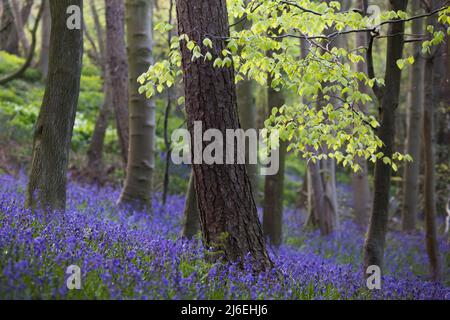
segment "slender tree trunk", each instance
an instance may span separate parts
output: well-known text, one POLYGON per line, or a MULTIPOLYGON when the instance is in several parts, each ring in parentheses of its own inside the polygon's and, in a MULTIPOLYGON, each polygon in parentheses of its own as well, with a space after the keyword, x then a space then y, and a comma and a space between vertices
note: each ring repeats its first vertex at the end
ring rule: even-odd
MULTIPOLYGON (((401 75, 401 71, 396 64, 397 60, 402 58, 404 39, 403 35, 405 27, 403 22, 389 24, 388 35, 386 61, 385 86, 380 100, 380 111, 381 125, 377 133, 384 145, 379 149, 385 156, 391 158, 393 154, 394 141, 395 135, 395 114, 398 107, 399 99, 401 75)), ((373 206, 364 249, 364 265, 366 271, 368 266, 375 265, 383 268, 383 261, 389 210, 389 200, 391 176, 391 166, 380 160, 376 162, 375 175, 375 182, 373 206)), ((396 11, 400 10, 405 11, 407 6, 408 1, 402 0, 390 0, 391 9, 396 11)))
POLYGON ((3 6, 3 10, 2 15, 0 21, 0 50, 5 51, 11 54, 18 55, 19 53, 19 39, 16 27, 14 21, 14 17, 10 1, 8 0, 2 0, 3 6))
MULTIPOLYGON (((325 159, 315 162, 309 161, 307 166, 308 174, 308 216, 306 221, 306 225, 319 226, 322 235, 328 235, 339 229, 337 194, 335 175, 335 164, 333 159, 325 159)), ((301 41, 301 54, 303 58, 306 57, 308 49, 306 41, 301 41)))
MULTIPOLYGON (((363 158, 359 158, 355 161, 361 166, 361 170, 352 174, 353 202, 354 214, 354 221, 361 226, 367 226, 368 220, 370 214, 372 197, 371 191, 369 185, 367 161, 363 158)), ((367 47, 367 34, 361 32, 356 34, 356 47, 367 47)), ((367 0, 357 0, 357 8, 361 10, 366 14, 367 10, 367 0)), ((365 63, 361 62, 357 64, 357 71, 365 73, 367 72, 365 63)), ((367 105, 362 105, 359 110, 367 115, 368 109, 367 105)), ((361 83, 363 93, 364 92, 368 92, 367 87, 361 83)))
POLYGON ((143 207, 151 208, 153 172, 155 165, 155 144, 156 136, 155 105, 153 100, 149 100, 138 92, 139 86, 137 78, 147 71, 152 62, 153 34, 152 36, 153 13, 152 0, 125 0, 126 15, 129 75, 128 95, 129 111, 129 149, 125 185, 118 203, 128 203, 143 207))
POLYGON ((112 103, 114 107, 116 121, 116 125, 119 143, 121 149, 124 165, 126 167, 128 154, 129 128, 128 103, 127 92, 128 94, 128 68, 125 39, 125 7, 122 0, 105 0, 106 30, 106 62, 108 66, 106 69, 109 74, 109 79, 111 83, 112 97, 112 103))
MULTIPOLYGON (((283 206, 283 197, 285 162, 287 146, 287 142, 283 141, 280 141, 279 154, 279 171, 274 175, 269 175, 265 177, 263 216, 263 225, 264 235, 272 245, 277 246, 281 245, 282 241, 282 228, 283 206)), ((268 96, 268 104, 269 110, 268 114, 271 114, 273 108, 278 108, 284 105, 285 100, 282 92, 273 90, 269 83, 268 96)))
POLYGON ((41 33, 41 40, 40 55, 38 67, 41 72, 43 80, 47 78, 48 71, 49 57, 50 36, 51 30, 51 20, 49 0, 45 0, 41 3, 44 5, 44 10, 42 18, 41 33))
POLYGON ((32 8, 33 1, 27 0, 24 5, 23 11, 22 11, 18 0, 10 0, 14 18, 14 21, 18 36, 23 49, 23 55, 26 56, 29 51, 30 46, 25 34, 25 30, 26 20, 22 19, 24 18, 28 19, 29 14, 31 11, 31 6, 32 8), (27 14, 22 15, 22 12, 27 13, 27 14))
MULTIPOLYGON (((237 85, 237 95, 238 113, 241 126, 244 130, 253 129, 257 128, 256 119, 257 117, 254 93, 254 83, 250 80, 246 79, 241 81, 237 85)), ((251 184, 253 197, 257 203, 259 196, 259 192, 258 180, 259 182, 258 168, 258 164, 250 164, 247 162, 247 171, 251 184)), ((244 19, 234 27, 237 31, 241 31, 250 27, 248 19, 244 19)), ((249 148, 247 146, 246 151, 246 159, 248 159, 249 148)), ((245 0, 245 3, 248 4, 249 0, 245 0)))
MULTIPOLYGON (((422 47, 420 42, 416 42, 413 46, 414 55, 416 62, 411 68, 409 105, 407 125, 406 154, 412 155, 413 161, 405 163, 404 174, 402 217, 402 231, 411 231, 416 229, 416 223, 418 211, 420 160, 421 134, 422 112, 422 96, 424 83, 423 78, 424 61, 421 55, 421 49, 422 47)), ((423 31, 423 19, 417 19, 412 22, 412 34, 421 34, 423 31)), ((421 0, 412 0, 412 9, 414 16, 421 13, 421 0)))
POLYGON ((184 219, 183 223, 182 236, 190 239, 194 237, 198 232, 200 228, 199 219, 199 214, 198 210, 196 193, 195 189, 194 174, 192 171, 189 181, 188 189, 186 195, 186 200, 184 210, 184 219))
MULTIPOLYGON (((439 281, 441 276, 441 265, 439 251, 439 245, 437 239, 436 210, 436 179, 435 175, 436 157, 436 129, 435 122, 436 111, 439 106, 440 98, 440 88, 442 75, 442 68, 443 60, 440 51, 441 47, 438 47, 434 53, 426 58, 424 74, 424 89, 423 110, 424 114, 423 123, 424 153, 424 166, 425 170, 424 177, 424 203, 425 223, 426 245, 430 266, 430 276, 433 281, 439 281)), ((427 18, 427 25, 433 25, 437 29, 437 20, 435 16, 427 18)), ((432 9, 438 9, 438 3, 435 3, 432 9)))
MULTIPOLYGON (((106 43, 104 35, 104 29, 101 24, 96 5, 95 0, 90 0, 89 5, 95 28, 97 39, 97 45, 95 45, 94 39, 90 37, 91 45, 99 50, 93 49, 91 56, 100 67, 102 72, 104 98, 99 110, 89 148, 87 152, 87 171, 89 179, 100 182, 104 173, 103 156, 104 141, 112 107, 112 93, 110 72, 108 68, 108 64, 106 60, 106 43)), ((87 36, 88 34, 87 30, 84 30, 87 36)))
POLYGON ((110 82, 109 77, 106 77, 104 85, 104 97, 102 105, 100 107, 89 148, 87 152, 87 170, 91 178, 99 180, 104 173, 103 160, 103 153, 104 143, 107 127, 108 129, 108 121, 110 117, 112 104, 112 90, 110 82))
POLYGON ((83 0, 50 0, 50 6, 53 28, 51 33, 49 74, 40 113, 35 127, 32 159, 27 194, 27 206, 33 207, 38 204, 45 208, 52 209, 64 209, 66 200, 66 177, 71 140, 79 92, 83 50, 83 30, 69 30, 66 25, 66 11, 68 6, 77 4, 82 10, 83 0))
MULTIPOLYGON (((227 261, 241 261, 249 255, 254 271, 268 270, 273 265, 268 255, 262 230, 251 191, 250 181, 247 174, 245 165, 233 164, 226 165, 218 164, 209 165, 205 164, 193 164, 203 240, 206 245, 216 250, 218 259, 219 254, 227 261)), ((188 126, 192 137, 194 133, 194 121, 202 121, 202 130, 217 129, 226 137, 226 129, 239 129, 239 124, 237 112, 236 89, 233 68, 214 68, 213 62, 202 59, 192 61, 192 55, 186 46, 186 42, 182 42, 181 46, 188 126)), ((212 39, 214 56, 218 55, 226 47, 226 43, 219 38, 229 36, 228 14, 225 0, 177 0, 178 30, 180 34, 186 34, 200 45, 206 35, 214 34, 218 37, 212 39)))

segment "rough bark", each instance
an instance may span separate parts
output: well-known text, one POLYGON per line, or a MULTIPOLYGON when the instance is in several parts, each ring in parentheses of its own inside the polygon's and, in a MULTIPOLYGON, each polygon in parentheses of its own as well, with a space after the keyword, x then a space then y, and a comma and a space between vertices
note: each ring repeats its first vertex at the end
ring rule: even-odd
MULTIPOLYGON (((203 240, 206 246, 215 249, 216 254, 210 256, 217 259, 222 258, 227 261, 241 261, 248 256, 255 271, 265 270, 272 267, 272 263, 268 255, 262 230, 253 198, 250 184, 245 165, 235 164, 224 165, 220 164, 193 164, 203 240)), ((202 121, 203 130, 217 129, 226 137, 226 129, 239 129, 239 124, 237 112, 236 89, 233 68, 214 68, 213 62, 202 59, 192 61, 191 52, 187 49, 185 40, 181 46, 188 126, 192 137, 194 133, 194 121, 202 121)), ((176 0, 179 34, 186 34, 192 39, 201 44, 205 36, 211 34, 218 35, 213 40, 213 52, 215 57, 226 47, 226 43, 219 38, 229 36, 228 14, 225 0, 176 0)))
POLYGON ((184 219, 183 223, 182 236, 191 239, 197 234, 200 228, 198 207, 197 204, 197 199, 196 195, 194 178, 194 174, 192 171, 189 181, 188 189, 186 194, 186 198, 184 210, 184 219))
POLYGON ((47 78, 48 71, 49 57, 50 34, 51 32, 51 18, 50 11, 49 0, 45 0, 41 3, 44 7, 44 10, 42 18, 41 31, 40 57, 39 60, 38 67, 41 72, 43 80, 47 78))
POLYGON ((41 108, 35 128, 32 159, 27 194, 27 206, 34 207, 39 204, 44 208, 53 209, 64 209, 66 200, 66 177, 71 140, 79 93, 83 51, 83 35, 82 30, 69 30, 66 26, 66 8, 71 5, 78 5, 81 9, 83 5, 83 0, 50 0, 50 7, 53 29, 51 33, 49 74, 41 108))
MULTIPOLYGON (((372 196, 369 184, 368 173, 368 168, 367 161, 363 158, 359 157, 356 161, 360 166, 361 170, 355 173, 352 173, 353 203, 354 215, 354 221, 361 226, 367 226, 368 220, 370 213, 372 196)), ((356 47, 367 47, 367 34, 361 32, 356 34, 356 47)), ((361 10, 365 13, 367 12, 367 0, 357 0, 357 8, 361 10)), ((357 72, 367 72, 365 63, 361 62, 357 64, 357 72)), ((368 112, 368 105, 362 105, 359 110, 367 115, 368 112)), ((367 87, 361 83, 361 89, 364 93, 368 91, 367 87)))
MULTIPOLYGON (((381 95, 377 95, 380 99, 380 117, 381 121, 378 135, 384 145, 378 150, 388 157, 392 157, 394 144, 395 132, 395 114, 398 107, 401 76, 401 71, 396 64, 397 60, 402 58, 404 43, 404 39, 403 35, 405 27, 403 22, 399 22, 389 24, 388 32, 386 60, 385 85, 381 95)), ((391 176, 391 166, 380 160, 375 164, 374 193, 374 197, 372 211, 364 248, 364 266, 366 271, 367 266, 376 265, 383 269, 383 261, 389 210, 389 200, 391 176)), ((396 11, 400 10, 405 11, 407 6, 408 1, 400 0, 390 0, 390 9, 396 11)))
MULTIPOLYGON (((272 245, 277 246, 281 245, 282 241, 282 228, 283 206, 283 198, 285 162, 287 146, 287 142, 283 141, 280 141, 279 156, 279 171, 274 175, 269 175, 265 177, 263 212, 263 226, 264 234, 267 239, 272 245)), ((282 92, 273 90, 269 83, 268 96, 268 114, 271 114, 273 108, 279 108, 286 103, 282 92)))
POLYGON ((125 167, 127 163, 129 135, 128 97, 127 99, 128 87, 128 68, 125 39, 125 7, 122 0, 105 0, 106 30, 106 51, 105 55, 107 66, 106 71, 109 72, 109 80, 111 84, 112 96, 112 102, 115 113, 117 133, 122 155, 125 167))
POLYGON ((128 96, 129 112, 129 147, 126 178, 125 183, 119 202, 123 204, 127 203, 143 207, 151 208, 152 187, 153 173, 155 165, 155 144, 156 136, 155 105, 153 101, 138 93, 139 85, 136 79, 145 72, 152 63, 152 54, 153 38, 152 34, 153 14, 152 2, 148 0, 126 0, 126 30, 129 72, 128 96))
MULTIPOLYGON (((411 155, 414 161, 405 163, 404 174, 402 217, 402 231, 411 231, 416 229, 416 223, 418 211, 420 160, 421 134, 422 112, 423 86, 424 85, 423 76, 424 61, 421 54, 422 47, 420 42, 416 42, 413 46, 414 57, 416 61, 411 68, 410 86, 408 110, 406 148, 405 153, 411 155)), ((412 27, 412 34, 422 34, 424 25, 422 19, 413 20, 412 27)), ((421 0, 412 0, 412 7, 413 14, 417 15, 421 13, 420 4, 421 0)))
MULTIPOLYGON (((424 74, 423 124, 424 154, 424 204, 425 226, 426 246, 430 267, 430 276, 433 281, 440 281, 441 273, 441 265, 439 251, 439 245, 437 239, 436 210, 436 176, 435 172, 436 160, 436 127, 435 123, 436 111, 439 106, 440 99, 439 95, 442 73, 442 56, 437 47, 435 52, 426 58, 424 74)), ((427 25, 433 25, 437 28, 437 20, 435 16, 427 18, 427 25)), ((434 8, 438 7, 436 2, 434 8)))

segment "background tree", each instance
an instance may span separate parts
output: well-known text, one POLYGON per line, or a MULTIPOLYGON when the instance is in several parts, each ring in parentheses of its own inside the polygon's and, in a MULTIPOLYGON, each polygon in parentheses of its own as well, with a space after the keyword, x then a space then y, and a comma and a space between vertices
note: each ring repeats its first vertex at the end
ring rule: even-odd
MULTIPOLYGON (((404 176, 402 216, 402 231, 408 231, 415 230, 419 204, 419 181, 420 165, 421 135, 423 88, 424 83, 423 78, 423 71, 424 63, 421 52, 422 46, 420 42, 415 42, 412 49, 414 54, 415 62, 411 68, 410 86, 408 110, 406 148, 405 153, 410 155, 414 161, 405 163, 404 176)), ((422 19, 417 19, 412 22, 412 34, 420 36, 423 32, 424 23, 422 19)), ((421 0, 413 0, 411 10, 415 16, 421 13, 421 0)))
POLYGON ((17 30, 14 21, 14 17, 12 8, 11 4, 9 0, 2 0, 2 7, 3 5, 2 15, 0 21, 0 49, 9 53, 19 55, 19 39, 17 30))
MULTIPOLYGON (((109 73, 107 76, 111 84, 112 99, 112 103, 114 107, 118 140, 122 155, 124 166, 127 164, 129 136, 128 96, 128 68, 125 38, 125 8, 123 0, 105 0, 106 32, 106 61, 107 67, 105 71, 109 73)), ((130 88, 135 88, 136 86, 130 88)))
MULTIPOLYGON (((366 227, 371 209, 372 195, 369 184, 367 159, 361 158, 356 159, 361 168, 358 172, 353 172, 351 178, 352 180, 353 196, 354 220, 360 226, 366 227)), ((356 48, 362 48, 366 47, 368 42, 368 34, 364 32, 356 33, 356 48)), ((362 10, 363 14, 367 14, 368 6, 368 0, 357 0, 356 5, 357 9, 362 10)), ((367 73, 367 65, 362 61, 357 64, 357 71, 364 73, 367 73)), ((361 112, 367 114, 369 109, 367 104, 361 104, 359 108, 361 112)), ((367 93, 369 89, 364 83, 361 83, 362 89, 363 92, 367 93)))
POLYGON ((40 53, 38 65, 39 69, 41 72, 43 79, 46 79, 48 73, 49 55, 50 36, 51 30, 51 20, 49 0, 43 0, 42 4, 44 8, 42 19, 41 30, 40 53))
MULTIPOLYGON (((385 157, 391 158, 394 152, 395 124, 395 115, 399 102, 401 71, 397 65, 397 61, 402 58, 404 43, 404 36, 405 24, 403 20, 399 22, 389 24, 387 36, 386 68, 384 81, 385 85, 382 89, 375 84, 373 88, 380 105, 380 113, 381 125, 377 133, 384 145, 379 149, 385 157)), ((372 265, 376 265, 382 268, 389 211, 389 200, 392 166, 384 161, 379 160, 376 162, 374 184, 374 197, 372 211, 364 248, 364 264, 365 268, 372 265)), ((409 1, 397 0, 390 0, 390 6, 391 10, 400 10, 405 11, 409 1)), ((373 63, 371 55, 373 38, 370 41, 368 52, 369 76, 374 79, 373 63)))
POLYGON ((83 4, 82 0, 50 0, 50 8, 53 28, 51 33, 48 80, 39 116, 35 127, 32 159, 27 192, 27 205, 33 207, 39 203, 43 208, 58 209, 64 209, 66 200, 66 177, 71 140, 79 93, 83 50, 83 30, 70 30, 66 25, 67 16, 66 11, 69 5, 78 5, 82 10, 83 4))
MULTIPOLYGON (((282 243, 282 238, 283 197, 286 153, 287 143, 284 141, 280 141, 279 151, 279 169, 277 173, 273 175, 269 175, 265 177, 263 212, 263 226, 264 234, 271 244, 278 246, 282 243)), ((278 108, 284 105, 285 101, 282 91, 276 91, 270 87, 270 83, 269 82, 268 95, 268 114, 271 114, 274 108, 278 108)))
MULTIPOLYGON (((424 205, 425 221, 426 245, 430 266, 430 275, 432 280, 436 281, 440 280, 441 274, 441 264, 437 236, 436 213, 436 175, 435 171, 436 163, 436 110, 440 102, 440 85, 443 74, 442 70, 443 60, 442 50, 444 46, 440 46, 433 49, 433 52, 428 55, 425 60, 424 78, 423 121, 424 155, 424 205)), ((443 1, 427 2, 429 12, 443 5, 443 1)), ((436 31, 438 27, 436 15, 432 15, 427 20, 427 25, 433 26, 436 31)))
POLYGON ((183 215, 184 217, 183 221, 182 236, 190 239, 194 237, 198 232, 200 228, 198 207, 197 204, 197 200, 195 188, 194 174, 195 173, 191 172, 188 187, 183 215))
POLYGON ((139 93, 139 84, 136 79, 145 72, 152 63, 152 45, 153 13, 152 0, 126 0, 126 33, 128 49, 129 81, 128 89, 129 117, 130 124, 129 129, 129 151, 125 184, 118 203, 132 203, 140 206, 151 207, 153 173, 155 164, 155 131, 156 127, 155 120, 155 108, 154 101, 147 99, 139 93))
MULTIPOLYGON (((254 83, 247 79, 245 79, 237 84, 237 96, 238 112, 240 123, 243 129, 246 130, 257 127, 256 122, 257 113, 256 112, 256 103, 254 95, 254 83)), ((257 203, 259 199, 259 184, 258 165, 247 163, 247 171, 252 187, 253 197, 257 203)), ((248 29, 252 23, 243 17, 235 22, 235 30, 241 30, 248 29)), ((248 159, 249 148, 246 148, 246 159, 248 159)), ((249 0, 244 1, 248 4, 249 0)))

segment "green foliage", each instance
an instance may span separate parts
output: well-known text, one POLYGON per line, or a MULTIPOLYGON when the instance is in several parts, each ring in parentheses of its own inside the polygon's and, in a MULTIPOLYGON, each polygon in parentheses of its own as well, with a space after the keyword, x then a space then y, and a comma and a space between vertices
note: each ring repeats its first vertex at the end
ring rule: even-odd
MULTIPOLYGON (((225 40, 210 34, 197 43, 186 34, 173 38, 168 59, 155 63, 138 80, 142 85, 139 91, 149 98, 171 86, 180 75, 181 59, 179 47, 183 46, 191 52, 191 60, 209 61, 217 68, 235 67, 236 83, 248 78, 263 86, 267 86, 269 74, 271 87, 276 91, 283 90, 298 97, 295 102, 277 108, 264 124, 268 130, 279 130, 281 139, 289 141, 289 149, 312 161, 333 157, 338 163, 358 171, 361 167, 353 160, 360 156, 372 162, 381 160, 397 171, 399 161, 410 159, 406 156, 387 157, 379 151, 382 144, 375 131, 379 125, 376 119, 361 112, 362 106, 372 101, 371 96, 361 90, 362 85, 370 87, 384 85, 383 79, 371 79, 364 73, 356 71, 355 64, 365 61, 363 48, 339 48, 334 45, 340 33, 353 34, 352 30, 375 30, 395 19, 405 19, 410 17, 404 12, 385 11, 378 17, 363 16, 355 11, 341 12, 339 2, 333 1, 329 3, 308 0, 282 1, 269 0, 264 2, 250 1, 247 6, 242 0, 229 0, 228 5, 229 16, 237 21, 245 16, 252 27, 241 31, 231 30, 231 36, 225 40), (306 57, 299 57, 299 39, 304 39, 309 48, 306 57), (226 50, 217 50, 219 41, 226 41, 226 50)), ((442 32, 428 29, 433 38, 423 44, 427 48, 442 42, 444 36, 442 32)), ((405 63, 414 64, 414 57, 397 60, 398 67, 403 68, 405 63)), ((448 23, 448 9, 441 11, 439 20, 443 23, 448 23)), ((157 31, 164 32, 173 28, 166 23, 158 24, 157 31)))
MULTIPOLYGON (((2 77, 12 73, 20 69, 25 62, 25 59, 8 53, 0 50, 0 77, 2 77)), ((41 77, 41 73, 37 70, 32 68, 28 68, 25 72, 23 76, 25 80, 34 82, 39 81, 41 77)))

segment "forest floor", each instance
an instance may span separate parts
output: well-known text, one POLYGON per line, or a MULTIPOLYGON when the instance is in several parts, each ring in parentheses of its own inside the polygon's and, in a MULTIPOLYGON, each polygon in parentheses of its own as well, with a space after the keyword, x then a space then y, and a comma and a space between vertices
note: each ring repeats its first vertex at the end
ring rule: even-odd
MULTIPOLYGON (((32 213, 23 208, 26 179, 24 175, 0 175, 0 299, 10 298, 23 299, 193 299, 421 299, 450 299, 450 271, 446 267, 443 284, 427 282, 427 259, 422 232, 407 235, 393 231, 389 232, 385 257, 385 275, 382 282, 382 289, 371 291, 366 288, 360 266, 364 231, 349 221, 343 221, 341 233, 322 238, 318 232, 304 229, 302 215, 296 210, 284 210, 284 246, 269 249, 277 269, 258 276, 252 273, 248 264, 243 271, 233 264, 227 265, 206 263, 204 258, 207 254, 198 239, 188 241, 179 237, 184 203, 183 197, 170 195, 165 209, 157 197, 154 202, 153 215, 143 212, 132 212, 114 206, 119 194, 119 189, 72 183, 68 186, 68 204, 66 212, 49 216, 39 212, 32 213), (72 265, 80 266, 82 275, 81 290, 68 290, 66 284, 66 268, 72 265)), ((440 245, 445 267, 450 265, 450 245, 441 238, 440 245)))

